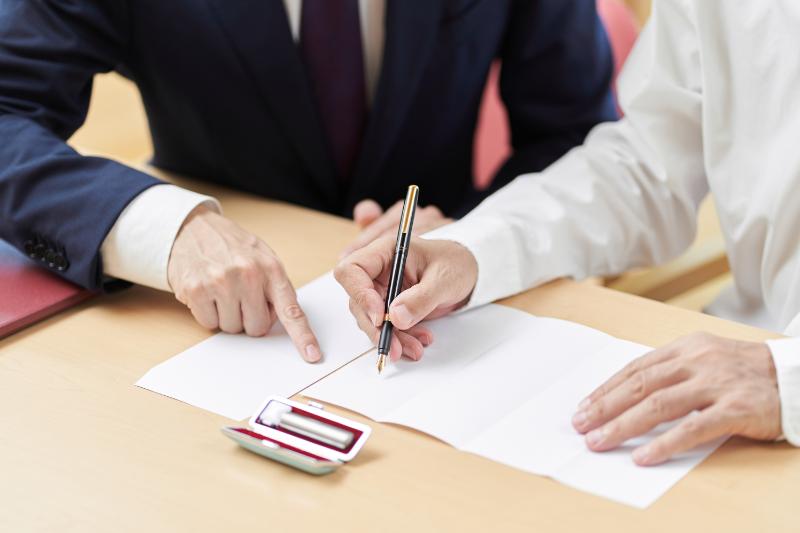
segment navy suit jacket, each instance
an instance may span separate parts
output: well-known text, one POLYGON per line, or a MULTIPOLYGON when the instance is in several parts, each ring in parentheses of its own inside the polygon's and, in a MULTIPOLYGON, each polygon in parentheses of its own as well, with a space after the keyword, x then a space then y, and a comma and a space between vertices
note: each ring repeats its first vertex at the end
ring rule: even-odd
POLYGON ((291 34, 282 0, 0 0, 0 236, 74 282, 90 288, 101 284, 102 268, 99 248, 118 215, 136 195, 159 181, 111 160, 81 156, 64 143, 85 120, 94 74, 115 70, 135 81, 142 95, 155 147, 153 162, 156 166, 268 197, 348 216, 357 200, 370 197, 387 206, 400 199, 409 183, 420 184, 423 204, 436 204, 448 215, 460 215, 481 199, 472 186, 472 148, 477 115, 489 68, 495 58, 502 60, 501 93, 510 116, 514 153, 498 172, 496 186, 507 182, 520 173, 541 170, 583 139, 593 124, 617 118, 609 87, 613 68, 609 45, 593 0, 387 0, 386 39, 382 68, 362 150, 352 181, 343 186, 337 178, 299 52, 291 34))

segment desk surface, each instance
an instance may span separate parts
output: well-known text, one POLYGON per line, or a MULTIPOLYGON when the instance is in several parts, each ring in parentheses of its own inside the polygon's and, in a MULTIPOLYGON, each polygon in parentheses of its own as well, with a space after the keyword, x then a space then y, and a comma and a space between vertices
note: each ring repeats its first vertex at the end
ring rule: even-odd
MULTIPOLYGON (((454 449, 434 439, 404 428, 372 423, 374 434, 356 460, 332 475, 316 478, 264 460, 240 449, 218 432, 229 420, 133 386, 149 368, 209 336, 171 295, 140 287, 99 298, 0 342, 0 513, 0 531, 233 531, 235 527, 274 531, 677 531, 796 531, 795 508, 800 480, 800 455, 785 444, 757 444, 738 439, 730 441, 649 509, 641 512, 454 449)), ((562 280, 507 300, 506 304, 540 315, 573 320, 637 342, 656 345, 697 329, 750 340, 766 339, 772 334, 597 287, 562 280)), ((196 184, 193 188, 219 196, 229 216, 262 237, 281 255, 294 282, 301 285, 333 267, 339 251, 357 232, 346 220, 196 184)))

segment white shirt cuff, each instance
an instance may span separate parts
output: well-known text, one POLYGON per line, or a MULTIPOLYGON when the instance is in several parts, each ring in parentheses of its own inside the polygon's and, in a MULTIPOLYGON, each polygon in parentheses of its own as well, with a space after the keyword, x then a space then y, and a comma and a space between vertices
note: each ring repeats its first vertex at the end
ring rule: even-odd
POLYGON ((453 223, 436 229, 423 235, 422 238, 433 240, 449 240, 460 244, 468 249, 475 258, 478 266, 478 278, 470 299, 462 310, 470 309, 516 293, 523 289, 519 258, 514 256, 517 249, 512 232, 507 223, 494 217, 473 214, 453 223))
POLYGON ((785 338, 787 339, 768 340, 767 344, 771 351, 773 360, 776 370, 781 407, 781 420, 784 438, 795 446, 800 446, 800 338, 785 338))
POLYGON ((155 185, 139 194, 122 212, 106 237, 101 247, 104 274, 116 278, 166 291, 171 291, 168 281, 167 268, 174 240, 188 215, 197 207, 202 204, 221 213, 221 206, 216 199, 189 191, 170 184, 155 185))

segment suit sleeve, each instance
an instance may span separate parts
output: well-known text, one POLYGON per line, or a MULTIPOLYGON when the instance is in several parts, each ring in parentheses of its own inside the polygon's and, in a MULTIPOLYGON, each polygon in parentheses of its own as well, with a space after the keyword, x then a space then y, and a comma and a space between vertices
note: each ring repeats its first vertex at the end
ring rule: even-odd
POLYGON ((611 88, 614 66, 610 45, 603 25, 597 14, 594 0, 527 0, 515 2, 500 55, 502 60, 500 83, 501 96, 508 112, 513 153, 499 169, 489 189, 476 194, 464 205, 462 215, 483 199, 521 174, 541 171, 572 148, 581 144, 592 127, 601 122, 616 120, 618 116, 611 88))
POLYGON ((591 129, 600 122, 618 119, 611 87, 614 67, 610 45, 593 0, 541 0, 535 2, 519 0, 511 19, 502 55, 501 96, 508 110, 512 138, 513 154, 501 168, 495 179, 498 188, 521 174, 543 170, 573 147, 581 144, 591 129))
POLYGON ((142 191, 159 182, 154 178, 110 160, 81 156, 65 143, 85 120, 95 73, 110 71, 125 60, 127 18, 124 1, 40 0, 0 0, 0 160, 0 237, 64 277, 85 287, 98 288, 103 272, 99 250, 104 238, 125 206, 142 191))

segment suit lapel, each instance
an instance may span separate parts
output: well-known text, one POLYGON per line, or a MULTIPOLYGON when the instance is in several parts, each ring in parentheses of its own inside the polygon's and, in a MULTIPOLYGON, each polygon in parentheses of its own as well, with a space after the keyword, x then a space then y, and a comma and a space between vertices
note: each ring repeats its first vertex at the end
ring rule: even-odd
POLYGON ((219 21, 235 48, 244 67, 250 74, 263 95, 267 105, 304 161, 310 173, 333 205, 339 201, 339 193, 332 160, 329 154, 301 57, 291 33, 282 0, 205 0, 210 3, 219 21))
POLYGON ((348 194, 349 204, 357 201, 367 185, 378 177, 379 168, 394 143, 415 95, 417 87, 435 44, 444 0, 387 0, 385 20, 386 31, 381 73, 367 130, 353 181, 348 194))

